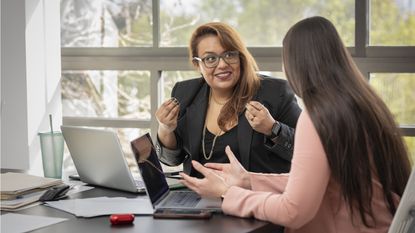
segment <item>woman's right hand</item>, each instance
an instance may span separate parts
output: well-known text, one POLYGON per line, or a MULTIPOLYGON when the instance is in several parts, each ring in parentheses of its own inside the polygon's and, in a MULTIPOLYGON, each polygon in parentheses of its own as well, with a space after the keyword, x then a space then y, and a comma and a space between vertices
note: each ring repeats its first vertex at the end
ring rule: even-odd
POLYGON ((230 163, 206 163, 204 166, 213 170, 218 175, 223 178, 227 185, 232 186, 236 186, 241 187, 247 189, 251 189, 251 185, 248 171, 242 166, 235 156, 231 150, 229 146, 226 146, 225 151, 230 163))
POLYGON ((179 103, 177 99, 173 97, 163 103, 157 110, 155 114, 157 120, 159 124, 159 128, 158 133, 161 134, 167 134, 171 133, 175 130, 177 126, 177 122, 179 111, 179 103))

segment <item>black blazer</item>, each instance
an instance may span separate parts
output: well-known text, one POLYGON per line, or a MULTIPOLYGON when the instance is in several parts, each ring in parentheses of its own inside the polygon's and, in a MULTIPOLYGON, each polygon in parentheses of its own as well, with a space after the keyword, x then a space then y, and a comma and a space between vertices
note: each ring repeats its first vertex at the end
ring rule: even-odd
MULTIPOLYGON (((269 111, 273 118, 279 121, 282 127, 277 140, 273 142, 264 135, 253 130, 246 118, 244 113, 239 115, 237 133, 241 163, 247 170, 255 172, 274 173, 282 173, 289 172, 292 157, 294 138, 294 129, 301 111, 297 103, 293 93, 285 80, 267 77, 260 74, 261 80, 260 88, 253 99, 263 104, 269 111)), ((191 160, 199 160, 202 135, 208 103, 210 88, 203 78, 198 78, 176 83, 172 91, 172 97, 178 98, 180 105, 180 109, 177 128, 174 132, 177 139, 177 150, 171 150, 164 147, 158 139, 156 143, 156 151, 159 157, 160 161, 167 165, 174 166, 184 163, 184 170, 187 174, 196 175, 197 171, 192 171, 191 160)))

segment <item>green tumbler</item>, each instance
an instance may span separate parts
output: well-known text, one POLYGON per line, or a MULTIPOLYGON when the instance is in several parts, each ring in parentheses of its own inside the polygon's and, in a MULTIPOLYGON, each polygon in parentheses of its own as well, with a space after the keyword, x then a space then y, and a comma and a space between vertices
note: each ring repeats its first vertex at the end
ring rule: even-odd
POLYGON ((64 140, 63 136, 61 132, 47 132, 43 133, 39 133, 42 156, 43 169, 45 177, 61 179, 62 175, 63 151, 64 153, 64 140))

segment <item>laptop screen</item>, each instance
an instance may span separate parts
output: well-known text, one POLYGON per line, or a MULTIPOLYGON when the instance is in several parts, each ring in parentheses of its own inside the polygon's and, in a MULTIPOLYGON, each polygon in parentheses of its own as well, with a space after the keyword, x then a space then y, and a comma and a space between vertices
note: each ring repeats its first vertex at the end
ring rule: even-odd
POLYGON ((162 168, 155 151, 150 135, 147 133, 131 142, 132 149, 140 171, 141 175, 146 187, 147 192, 153 205, 166 193, 169 191, 169 188, 164 174, 162 168))

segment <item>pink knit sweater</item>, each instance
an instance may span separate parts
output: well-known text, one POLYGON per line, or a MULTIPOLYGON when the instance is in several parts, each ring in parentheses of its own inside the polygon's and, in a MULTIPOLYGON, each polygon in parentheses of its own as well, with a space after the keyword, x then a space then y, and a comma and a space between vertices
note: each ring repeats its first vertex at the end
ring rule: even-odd
MULTIPOLYGON (((287 227, 286 232, 328 233, 387 232, 393 217, 389 212, 385 203, 380 183, 373 179, 373 196, 372 205, 376 220, 375 228, 366 228, 361 221, 357 209, 352 217, 347 204, 341 196, 339 185, 332 178, 326 155, 319 137, 313 124, 307 112, 303 111, 299 118, 296 129, 294 152, 290 174, 268 174, 250 173, 252 190, 248 190, 237 187, 231 187, 225 194, 222 207, 224 212, 228 214, 243 217, 253 217, 287 227)), ((395 195, 397 204, 400 198, 395 195)))

